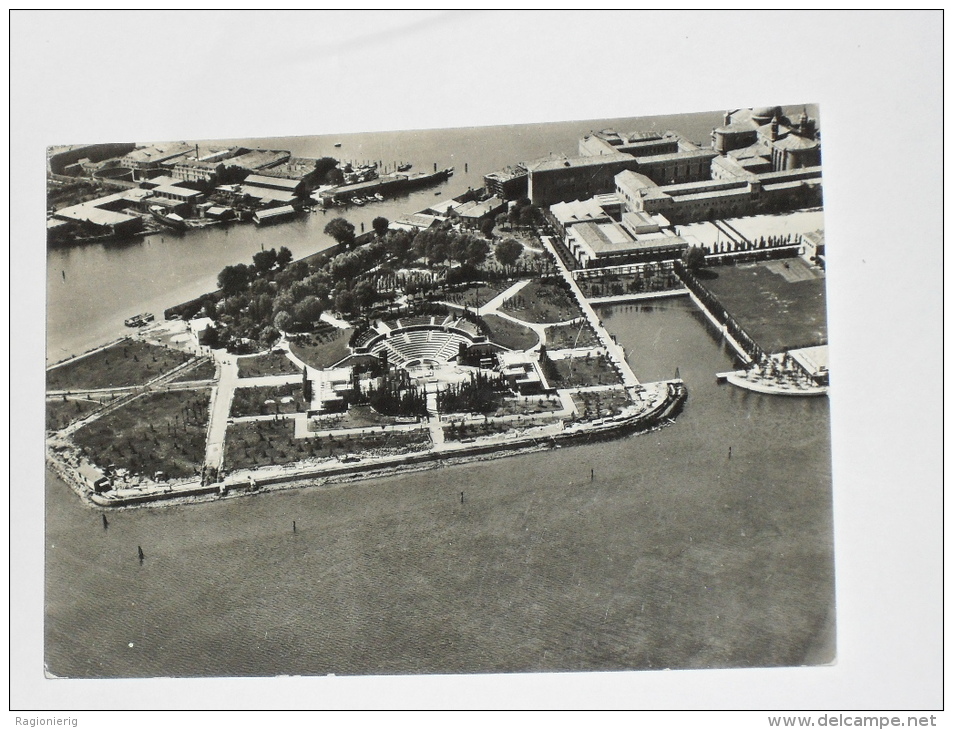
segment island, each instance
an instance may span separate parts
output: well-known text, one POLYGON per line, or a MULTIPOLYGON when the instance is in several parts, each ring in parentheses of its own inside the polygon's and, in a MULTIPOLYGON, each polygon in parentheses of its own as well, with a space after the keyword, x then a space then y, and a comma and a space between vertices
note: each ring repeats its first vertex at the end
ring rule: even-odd
MULTIPOLYGON (((324 230, 337 245, 296 261, 285 246, 265 249, 220 271, 217 290, 170 308, 158 322, 149 313, 127 320, 133 334, 47 369, 47 456, 50 467, 90 505, 107 508, 220 499, 291 487, 335 484, 371 476, 561 447, 671 426, 687 400, 687 389, 674 363, 671 378, 641 383, 627 354, 603 324, 599 306, 687 296, 737 360, 738 370, 711 375, 734 386, 764 394, 816 396, 828 391, 819 144, 815 122, 803 114, 794 121, 769 108, 726 112, 724 127, 712 131, 712 147, 700 147, 675 133, 595 131, 579 140, 579 154, 523 162, 485 176, 485 185, 393 221, 376 217, 369 232, 359 234, 345 216, 329 218, 324 230)), ((384 179, 368 167, 365 178, 328 187, 311 201, 326 207, 371 202, 392 184, 412 184, 404 169, 384 179)), ((258 224, 281 216, 282 205, 253 210, 258 224)), ((266 176, 249 175, 235 190, 252 185, 265 190, 266 176)), ((416 178, 422 184, 453 173, 435 169, 416 178)), ((201 167, 185 150, 179 174, 201 167)), ((153 210, 158 221, 171 226, 170 211, 153 210)), ((325 160, 324 179, 337 169, 325 160)))

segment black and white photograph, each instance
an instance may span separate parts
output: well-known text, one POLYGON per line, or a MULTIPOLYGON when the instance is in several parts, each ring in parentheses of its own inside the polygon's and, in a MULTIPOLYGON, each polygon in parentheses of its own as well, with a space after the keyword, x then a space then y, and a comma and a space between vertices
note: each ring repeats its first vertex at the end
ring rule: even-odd
MULTIPOLYGON (((554 57, 536 66, 531 41, 518 55, 508 42, 529 27, 556 35, 591 13, 527 11, 304 12, 78 11, 66 13, 90 31, 82 47, 60 51, 60 83, 78 80, 67 59, 99 46, 95 74, 123 62, 133 31, 209 39, 200 64, 162 63, 178 44, 141 45, 120 87, 85 79, 84 116, 33 132, 27 157, 40 195, 13 223, 33 252, 31 303, 10 297, 44 369, 31 408, 44 433, 26 449, 35 463, 11 484, 11 559, 20 530, 31 531, 34 661, 21 669, 57 709, 110 709, 110 701, 77 694, 84 684, 104 698, 133 679, 192 687, 197 699, 139 707, 134 694, 115 700, 122 709, 239 709, 253 698, 202 706, 202 680, 303 681, 425 679, 454 683, 582 677, 642 688, 634 706, 607 695, 588 708, 679 709, 677 677, 712 680, 737 693, 697 708, 773 709, 755 696, 740 700, 748 672, 824 684, 855 661, 851 595, 859 566, 839 524, 856 524, 857 456, 886 457, 837 435, 866 428, 838 406, 861 394, 873 422, 924 397, 904 372, 936 372, 935 342, 923 338, 924 362, 898 358, 896 310, 878 314, 842 300, 869 260, 892 287, 907 287, 909 273, 878 270, 892 254, 864 245, 843 199, 870 162, 850 158, 881 129, 912 122, 894 102, 852 110, 820 83, 810 44, 762 45, 760 59, 710 47, 712 65, 793 63, 801 68, 740 93, 737 78, 695 94, 655 93, 660 65, 623 53, 585 69, 554 57), (454 67, 452 31, 475 43, 469 23, 501 33, 454 67), (573 103, 510 108, 511 97, 541 98, 540 83, 573 103), (17 490, 29 492, 33 521, 17 526, 17 490), (491 85, 503 62, 493 52, 526 61, 491 85), (356 36, 320 45, 336 23, 356 36), (652 682, 666 682, 659 705, 645 693, 652 682), (97 124, 98 97, 108 86, 111 99, 97 124)), ((941 496, 934 452, 893 489, 914 512, 941 496)), ((596 21, 632 20, 631 33, 671 31, 692 14, 596 11, 596 21)), ((939 268, 931 263, 902 321, 915 328, 923 297, 940 303, 939 268)), ((887 170, 867 213, 886 228, 896 178, 887 170)), ((473 707, 543 708, 563 704, 545 693, 501 702, 488 694, 473 707)), ((926 592, 916 608, 933 616, 910 631, 937 635, 939 594, 926 592)), ((920 240, 913 227, 901 236, 927 261, 941 260, 941 239, 920 240)), ((788 19, 798 28, 824 13, 755 13, 757 27, 788 19)), ((888 13, 827 15, 830 25, 864 21, 875 34, 888 13)), ((904 527, 938 547, 939 524, 922 521, 904 527)), ((48 32, 50 10, 18 17, 34 33, 48 32)), ((921 449, 940 435, 932 411, 923 415, 921 449)), ((705 14, 731 28, 745 12, 705 14)), ((918 29, 931 14, 898 13, 918 29)), ((919 121, 940 133, 935 112, 919 121)))

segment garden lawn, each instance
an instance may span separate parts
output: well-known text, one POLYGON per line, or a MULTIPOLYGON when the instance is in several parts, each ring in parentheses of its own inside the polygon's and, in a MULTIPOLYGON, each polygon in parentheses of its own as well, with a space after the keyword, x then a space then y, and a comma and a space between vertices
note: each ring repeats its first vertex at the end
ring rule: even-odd
POLYGON ((77 430, 73 436, 74 441, 94 463, 102 467, 110 464, 150 478, 158 471, 164 472, 168 478, 197 476, 205 458, 206 433, 209 411, 209 389, 192 391, 175 391, 146 394, 88 424, 77 430))
POLYGON ((776 353, 799 347, 827 344, 825 278, 800 259, 787 259, 779 265, 789 264, 785 272, 793 272, 801 276, 788 276, 802 280, 789 281, 782 275, 770 270, 779 266, 777 261, 735 266, 719 266, 699 273, 699 281, 712 292, 726 309, 765 352, 776 353))
POLYGON ((283 465, 311 459, 325 459, 352 454, 368 456, 417 451, 428 448, 431 444, 428 429, 331 437, 294 438, 294 423, 290 420, 237 423, 229 426, 226 437, 225 468, 230 471, 273 465, 283 465))
POLYGON ((143 384, 191 359, 191 355, 173 349, 157 346, 140 340, 128 339, 92 354, 46 371, 46 390, 70 390, 133 386, 143 384))
POLYGON ((526 327, 505 319, 496 315, 491 314, 481 317, 489 328, 488 338, 495 343, 512 350, 527 350, 539 343, 539 338, 535 331, 526 327))
POLYGON ((85 417, 101 407, 101 403, 88 400, 64 400, 57 399, 46 401, 46 430, 55 432, 63 429, 72 423, 85 417))
POLYGON ((308 366, 316 368, 325 368, 332 367, 350 354, 348 343, 353 330, 351 327, 343 330, 335 330, 328 334, 302 337, 290 344, 290 350, 308 366))
POLYGON ((568 358, 549 361, 554 365, 555 377, 551 377, 552 369, 547 371, 547 376, 550 380, 551 385, 562 388, 601 385, 620 384, 622 381, 603 354, 586 358, 568 358))
POLYGON ((499 310, 528 322, 538 323, 563 322, 583 315, 571 293, 564 288, 562 280, 546 281, 534 279, 502 304, 499 310))
POLYGON ((621 389, 615 390, 575 393, 571 396, 577 408, 580 417, 584 419, 593 419, 602 418, 619 414, 625 406, 629 405, 631 401, 626 391, 621 389))
POLYGON ((279 413, 286 414, 304 412, 308 410, 309 405, 304 399, 303 384, 299 383, 276 386, 250 387, 239 387, 235 389, 230 409, 230 415, 234 417, 272 415, 279 413), (284 404, 282 400, 289 397, 294 400, 284 404))
POLYGON ((288 358, 284 352, 276 351, 253 356, 239 357, 237 361, 239 378, 247 378, 274 375, 291 374, 301 372, 300 368, 288 358))
POLYGON ((194 367, 189 368, 183 373, 173 378, 171 382, 180 382, 206 380, 210 380, 216 377, 216 366, 214 361, 210 358, 202 358, 200 363, 194 367))
POLYGON ((547 327, 546 332, 546 349, 553 350, 580 347, 594 347, 600 344, 598 337, 590 325, 584 321, 576 324, 547 327))
POLYGON ((472 285, 463 291, 451 292, 438 299, 462 306, 466 306, 475 309, 485 305, 511 285, 511 282, 501 282, 476 285, 472 285))

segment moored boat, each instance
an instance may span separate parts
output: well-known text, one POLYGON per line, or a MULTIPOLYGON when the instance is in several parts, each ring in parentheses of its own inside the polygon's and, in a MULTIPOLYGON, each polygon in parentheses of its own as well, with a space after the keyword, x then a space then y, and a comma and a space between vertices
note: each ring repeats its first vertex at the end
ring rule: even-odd
POLYGON ((137 314, 125 320, 124 323, 126 327, 142 327, 155 320, 154 314, 146 312, 148 313, 137 314))

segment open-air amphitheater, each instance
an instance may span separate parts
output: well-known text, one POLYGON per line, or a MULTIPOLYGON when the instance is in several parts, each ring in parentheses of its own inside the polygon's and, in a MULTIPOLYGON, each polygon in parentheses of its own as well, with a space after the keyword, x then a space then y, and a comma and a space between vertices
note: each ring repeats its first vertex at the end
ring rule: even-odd
POLYGON ((400 319, 390 322, 378 322, 355 341, 352 346, 356 353, 367 353, 382 357, 386 353, 387 361, 399 367, 411 369, 418 366, 444 364, 459 354, 461 345, 483 344, 488 341, 476 325, 462 318, 453 315, 439 316, 419 316, 400 319))

